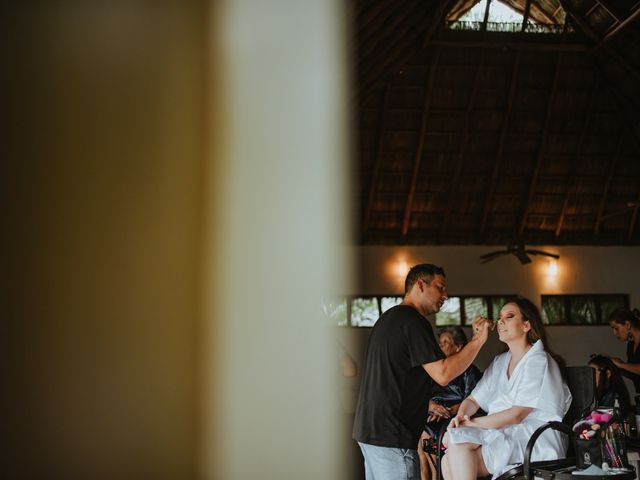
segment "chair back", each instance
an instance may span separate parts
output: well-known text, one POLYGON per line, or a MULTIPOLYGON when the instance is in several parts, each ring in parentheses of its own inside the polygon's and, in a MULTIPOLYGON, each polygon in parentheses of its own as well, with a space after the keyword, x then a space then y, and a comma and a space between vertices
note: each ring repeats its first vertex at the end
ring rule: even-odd
POLYGON ((595 374, 594 369, 588 366, 566 367, 566 378, 567 384, 572 395, 572 401, 569 409, 564 418, 564 422, 571 425, 588 413, 595 407, 595 374))

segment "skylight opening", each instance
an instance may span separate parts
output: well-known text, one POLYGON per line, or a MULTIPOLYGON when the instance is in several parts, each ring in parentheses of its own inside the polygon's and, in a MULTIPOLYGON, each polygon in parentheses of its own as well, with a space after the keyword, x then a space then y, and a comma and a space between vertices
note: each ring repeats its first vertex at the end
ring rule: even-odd
MULTIPOLYGON (((486 26, 486 31, 507 32, 521 32, 524 18, 522 13, 518 12, 509 5, 497 0, 490 1, 490 3, 486 26)), ((457 19, 448 21, 447 28, 454 30, 472 30, 479 31, 484 30, 484 22, 487 5, 487 0, 481 0, 457 19)), ((554 17, 549 23, 542 23, 537 21, 530 16, 528 17, 526 27, 524 31, 528 33, 559 33, 563 32, 564 16, 560 8, 553 13, 554 17)))

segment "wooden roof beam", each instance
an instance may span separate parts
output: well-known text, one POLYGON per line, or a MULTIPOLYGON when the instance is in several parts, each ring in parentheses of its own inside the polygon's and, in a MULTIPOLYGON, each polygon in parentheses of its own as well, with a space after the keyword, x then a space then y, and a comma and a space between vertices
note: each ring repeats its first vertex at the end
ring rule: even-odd
POLYGON ((376 154, 371 179, 369 183, 369 188, 362 229, 363 234, 365 234, 369 226, 370 219, 378 183, 379 173, 383 155, 386 110, 387 110, 390 93, 390 85, 387 85, 384 90, 382 97, 379 120, 378 137, 376 148, 376 154))
POLYGON ((521 54, 519 50, 515 56, 514 63, 513 63, 506 109, 505 117, 502 125, 496 158, 493 167, 490 183, 485 200, 479 231, 480 237, 484 234, 491 204, 497 183, 498 171, 504 155, 504 150, 509 126, 509 122, 515 97, 517 90, 517 80, 521 54))
POLYGON ((531 0, 526 0, 525 8, 523 14, 523 19, 521 28, 521 32, 525 32, 529 17, 531 5, 531 0))
POLYGON ((426 48, 427 46, 431 44, 431 40, 438 29, 443 23, 443 21, 446 15, 455 4, 459 0, 450 0, 443 2, 434 2, 440 5, 439 9, 435 13, 430 25, 422 42, 422 48, 426 48))
POLYGON ((467 146, 469 142, 471 117, 478 93, 479 89, 480 79, 483 67, 484 59, 484 51, 481 51, 480 59, 474 76, 472 88, 466 111, 464 122, 462 138, 454 169, 454 173, 451 179, 451 188, 448 201, 446 206, 445 215, 442 222, 439 234, 440 239, 443 239, 449 224, 457 191, 457 187, 459 182, 467 146))
POLYGON ((365 45, 360 45, 359 50, 359 58, 366 59, 376 56, 378 60, 383 60, 387 52, 393 49, 393 42, 389 42, 389 37, 396 39, 403 37, 396 34, 399 32, 405 33, 415 28, 416 24, 416 19, 421 13, 425 14, 426 9, 423 3, 414 3, 405 15, 396 14, 387 19, 380 28, 374 28, 368 29, 369 35, 360 40, 365 45))
POLYGON ((519 222, 518 233, 519 238, 523 234, 533 198, 539 173, 546 149, 546 146, 550 121, 553 109, 553 103, 557 89, 562 59, 562 53, 560 52, 557 57, 552 86, 547 105, 545 117, 535 166, 532 175, 523 211, 519 222))
POLYGON ((425 94, 421 124, 420 134, 412 171, 412 176, 403 218, 402 229, 402 238, 406 237, 408 231, 411 213, 413 208, 413 204, 419 171, 426 137, 429 113, 431 102, 436 69, 439 61, 440 49, 436 49, 432 61, 428 79, 427 88, 425 94))
POLYGON ((609 168, 603 191, 601 196, 594 229, 594 237, 598 238, 603 217, 605 205, 611 183, 616 170, 617 164, 621 156, 623 137, 622 131, 619 136, 613 161, 609 168))
MULTIPOLYGON (((380 58, 374 63, 368 62, 370 66, 367 70, 363 71, 361 75, 363 85, 362 90, 363 97, 367 96, 385 76, 395 73, 394 70, 403 65, 406 61, 415 51, 415 46, 421 33, 417 31, 412 35, 404 35, 396 42, 389 42, 380 54, 380 58)), ((427 9, 421 9, 424 10, 422 17, 418 19, 417 24, 427 19, 427 9)))
POLYGON ((491 0, 486 0, 486 6, 483 20, 482 24, 481 31, 486 32, 487 28, 488 19, 490 10, 491 0))
POLYGON ((626 19, 623 21, 612 30, 608 32, 602 41, 603 44, 607 42, 616 35, 622 31, 626 28, 637 19, 640 14, 640 8, 638 8, 626 19))
MULTIPOLYGON (((633 209, 628 230, 628 238, 630 241, 632 237, 634 232, 637 221, 639 207, 637 205, 633 207, 633 209)), ((640 195, 638 195, 638 199, 640 202, 640 195)))
POLYGON ((397 0, 383 0, 372 4, 365 6, 362 11, 357 20, 357 24, 360 30, 364 30, 369 24, 375 20, 384 19, 386 15, 382 15, 388 7, 395 4, 397 0))
POLYGON ((556 227, 555 236, 559 237, 563 228, 569 199, 573 190, 571 181, 571 177, 575 177, 576 169, 578 163, 582 156, 582 149, 589 127, 595 101, 597 88, 599 83, 595 78, 589 95, 587 110, 583 126, 578 142, 574 159, 572 163, 573 170, 569 175, 567 179, 567 187, 560 216, 556 227))
POLYGON ((614 59, 639 81, 640 81, 640 72, 617 52, 616 50, 609 48, 587 22, 571 8, 566 0, 559 0, 565 11, 588 37, 592 39, 595 43, 594 51, 598 49, 602 49, 606 55, 614 59))
POLYGON ((489 49, 512 50, 547 51, 578 52, 586 52, 592 49, 584 44, 570 43, 523 43, 517 42, 509 43, 505 43, 493 41, 459 41, 433 40, 430 45, 443 47, 458 48, 476 48, 489 49))
POLYGON ((624 101, 619 98, 616 90, 612 85, 611 81, 599 64, 592 58, 590 63, 594 71, 599 78, 602 84, 606 86, 607 90, 611 97, 614 107, 622 121, 622 127, 628 134, 636 150, 636 153, 640 154, 640 141, 635 133, 634 123, 627 113, 622 103, 624 101))
POLYGON ((597 4, 609 14, 617 23, 621 23, 623 21, 622 20, 619 15, 616 14, 609 3, 608 0, 595 0, 597 4))

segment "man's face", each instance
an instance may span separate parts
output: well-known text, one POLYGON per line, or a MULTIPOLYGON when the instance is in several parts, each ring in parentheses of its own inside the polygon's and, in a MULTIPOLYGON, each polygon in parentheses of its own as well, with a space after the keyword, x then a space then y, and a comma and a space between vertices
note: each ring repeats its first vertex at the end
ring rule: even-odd
POLYGON ((446 279, 441 275, 434 275, 430 283, 425 282, 424 280, 420 280, 423 284, 423 304, 428 314, 433 314, 439 312, 442 306, 448 297, 446 289, 446 279))

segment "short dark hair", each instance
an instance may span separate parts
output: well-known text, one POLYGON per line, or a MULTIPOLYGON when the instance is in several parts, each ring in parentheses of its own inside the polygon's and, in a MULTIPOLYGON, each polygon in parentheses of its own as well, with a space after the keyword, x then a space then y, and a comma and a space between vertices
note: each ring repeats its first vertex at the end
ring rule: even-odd
POLYGON ((631 310, 623 308, 618 308, 611 313, 608 319, 608 322, 614 322, 623 325, 628 321, 635 328, 640 328, 640 319, 631 310))
POLYGON ((408 273, 405 282, 405 295, 409 293, 414 284, 421 279, 429 284, 435 275, 440 275, 445 277, 445 273, 443 268, 432 264, 419 264, 412 267, 408 273))
POLYGON ((467 337, 463 329, 459 326, 445 326, 440 329, 438 333, 438 337, 445 333, 451 334, 454 344, 459 347, 464 347, 468 342, 467 337))

